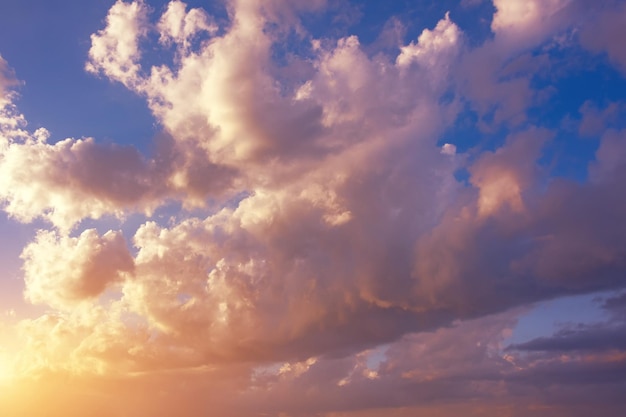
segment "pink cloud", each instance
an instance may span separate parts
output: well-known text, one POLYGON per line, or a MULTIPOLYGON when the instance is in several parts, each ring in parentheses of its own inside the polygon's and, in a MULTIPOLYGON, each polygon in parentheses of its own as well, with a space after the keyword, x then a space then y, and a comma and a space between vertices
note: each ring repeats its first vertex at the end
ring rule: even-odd
POLYGON ((133 88, 138 82, 140 68, 138 62, 141 56, 138 44, 139 39, 147 36, 147 15, 148 9, 142 1, 127 3, 119 0, 111 8, 107 17, 107 28, 91 36, 92 45, 89 52, 90 59, 86 65, 86 70, 96 74, 101 73, 108 77, 118 80, 128 87, 133 88))
POLYGON ((18 83, 15 79, 14 75, 10 69, 5 59, 0 56, 0 106, 4 106, 10 99, 9 92, 11 87, 13 87, 18 83))
POLYGON ((583 104, 579 110, 582 116, 582 118, 578 130, 579 134, 585 136, 593 136, 600 135, 610 126, 616 122, 624 111, 624 106, 617 103, 610 103, 603 109, 599 108, 591 102, 588 101, 583 104))
POLYGON ((51 144, 47 143, 48 132, 41 129, 24 140, 11 141, 4 150, 0 164, 0 197, 5 201, 4 210, 19 220, 30 221, 39 216, 45 217, 63 230, 68 230, 75 224, 85 217, 98 218, 108 213, 122 215, 126 209, 133 208, 149 212, 157 206, 167 187, 164 176, 159 171, 168 167, 157 167, 155 161, 147 161, 132 147, 106 146, 96 144, 92 138, 75 140, 67 139, 51 144))
POLYGON ((617 3, 616 7, 606 10, 597 11, 580 32, 580 41, 582 46, 596 53, 606 53, 610 61, 615 64, 620 71, 626 71, 626 48, 621 40, 626 35, 623 23, 626 13, 626 7, 622 4, 617 3))
MULTIPOLYGON (((0 403, 0 413, 31 415, 37 410, 20 396, 29 391, 49 401, 56 415, 77 416, 94 407, 105 417, 127 413, 152 416, 249 415, 308 416, 371 415, 445 415, 463 409, 471 415, 552 416, 572 411, 568 400, 580 395, 589 402, 597 392, 584 393, 582 377, 567 385, 567 374, 589 372, 608 384, 609 409, 621 407, 615 396, 625 382, 606 365, 624 366, 622 355, 574 356, 572 360, 503 349, 520 309, 533 302, 575 292, 590 292, 623 286, 625 206, 621 191, 626 165, 623 131, 606 131, 589 171, 590 181, 580 184, 562 179, 548 181, 539 160, 556 132, 528 125, 526 110, 539 100, 528 73, 549 64, 549 58, 528 53, 578 23, 577 9, 568 1, 496 1, 492 39, 473 49, 448 14, 400 49, 398 56, 371 55, 355 35, 331 40, 310 37, 299 20, 298 12, 323 9, 325 3, 275 1, 259 4, 238 0, 227 3, 229 24, 220 32, 212 16, 174 0, 152 24, 146 3, 117 1, 110 9, 104 28, 93 35, 87 70, 121 84, 143 97, 164 131, 153 156, 147 158, 132 147, 100 144, 89 138, 49 142, 44 128, 30 134, 7 93, 1 116, 0 194, 5 212, 25 223, 43 216, 59 230, 41 232, 23 251, 26 299, 52 307, 52 311, 16 326, 25 342, 17 364, 23 377, 0 403), (455 144, 437 141, 463 108, 464 101, 482 117, 494 115, 484 128, 513 127, 504 144, 491 151, 460 151, 455 144), (121 232, 72 231, 82 220, 141 213, 147 216, 170 201, 184 208, 167 222, 152 217, 136 228, 130 250, 121 232), (272 49, 290 29, 309 42, 308 59, 295 59, 282 66, 273 61, 272 49), (159 34, 159 48, 177 44, 173 65, 142 66, 141 54, 149 33, 159 34), (466 185, 454 177, 460 167, 470 174, 466 185)), ((0 77, 0 91, 9 91, 10 85, 0 77)))
POLYGON ((40 232, 35 241, 27 246, 22 253, 26 286, 25 293, 26 298, 35 303, 46 303, 61 309, 86 299, 97 297, 110 285, 123 279, 124 273, 132 273, 134 265, 123 238, 120 233, 110 231, 100 237, 94 229, 83 231, 78 238, 60 237, 53 232, 40 232))

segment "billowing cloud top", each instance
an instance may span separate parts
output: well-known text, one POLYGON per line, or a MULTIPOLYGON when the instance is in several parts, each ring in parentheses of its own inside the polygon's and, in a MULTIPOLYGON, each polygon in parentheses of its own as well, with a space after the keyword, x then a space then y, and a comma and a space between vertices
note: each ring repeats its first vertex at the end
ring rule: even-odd
MULTIPOLYGON (((317 36, 302 16, 334 14, 342 8, 324 1, 227 1, 226 16, 216 16, 174 0, 158 11, 142 1, 117 1, 109 10, 103 28, 92 34, 85 71, 123 86, 144 99, 161 129, 151 153, 89 137, 53 141, 44 127, 31 132, 15 104, 18 82, 6 62, 0 58, 0 198, 4 212, 19 222, 46 225, 22 251, 25 300, 49 308, 41 317, 21 319, 13 329, 23 343, 11 366, 15 380, 0 401, 0 414, 35 415, 37 408, 20 397, 28 390, 37 391, 59 416, 78 416, 97 408, 106 416, 200 416, 208 413, 229 416, 457 415, 461 404, 479 415, 570 416, 598 405, 586 376, 604 384, 603 415, 618 416, 626 407, 619 393, 625 385, 626 345, 609 337, 626 327, 617 294, 626 282, 626 134, 619 126, 625 103, 581 102, 579 127, 540 118, 555 93, 550 86, 576 69, 560 68, 562 55, 601 57, 623 77, 626 58, 620 38, 626 35, 624 3, 607 1, 590 8, 581 2, 494 0, 489 36, 476 42, 448 12, 414 38, 393 47, 365 44, 357 35, 317 36), (520 314, 536 302, 570 294, 612 291, 604 307, 612 315, 595 328, 564 329, 553 336, 504 347, 520 314), (579 180, 555 172, 562 135, 599 141, 579 180), (481 139, 467 145, 468 122, 481 139), (66 377, 72 382, 63 394, 54 386, 66 377), (116 221, 120 230, 98 231, 116 221), (133 229, 129 217, 143 219, 133 229)), ((469 12, 483 3, 463 1, 457 9, 469 12)), ((398 18, 390 26, 402 32, 398 18)))

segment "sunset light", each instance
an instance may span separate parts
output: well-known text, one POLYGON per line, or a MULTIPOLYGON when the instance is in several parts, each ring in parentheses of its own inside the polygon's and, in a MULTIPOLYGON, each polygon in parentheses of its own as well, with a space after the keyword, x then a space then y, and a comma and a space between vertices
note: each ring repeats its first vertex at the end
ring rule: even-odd
POLYGON ((4 353, 0 350, 0 386, 5 386, 9 384, 13 376, 12 367, 10 362, 10 358, 4 353))
POLYGON ((0 5, 0 417, 625 417, 626 405, 626 0, 1 0, 0 5))

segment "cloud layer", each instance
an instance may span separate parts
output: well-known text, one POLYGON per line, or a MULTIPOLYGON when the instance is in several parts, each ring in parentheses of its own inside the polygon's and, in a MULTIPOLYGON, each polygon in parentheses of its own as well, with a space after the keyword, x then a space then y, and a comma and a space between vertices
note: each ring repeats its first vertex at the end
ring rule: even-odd
POLYGON ((69 138, 52 143, 45 128, 31 132, 15 105, 17 81, 0 57, 0 198, 4 212, 21 223, 43 219, 47 227, 22 252, 26 300, 51 308, 41 317, 21 320, 16 327, 24 346, 14 365, 18 381, 0 397, 0 415, 38 415, 39 411, 21 397, 29 390, 50 402, 53 415, 76 416, 96 408, 105 417, 129 414, 142 416, 259 415, 285 416, 454 415, 464 403, 472 416, 561 416, 601 409, 604 416, 618 416, 624 409, 625 344, 614 335, 624 332, 623 295, 604 300, 610 320, 593 326, 562 329, 553 335, 505 347, 520 314, 536 302, 567 295, 621 290, 626 269, 626 197, 620 191, 626 177, 626 132, 613 122, 625 104, 585 103, 578 129, 582 136, 598 137, 597 148, 580 181, 552 175, 549 151, 563 132, 534 120, 532 111, 551 95, 549 86, 538 87, 562 52, 603 55, 622 73, 625 56, 613 33, 619 33, 624 6, 607 0, 587 14, 580 2, 496 0, 491 23, 492 36, 475 46, 450 13, 393 52, 372 53, 355 34, 338 38, 313 37, 301 16, 332 11, 324 1, 228 1, 226 20, 173 0, 159 13, 141 1, 118 1, 111 7, 102 29, 93 34, 85 71, 121 84, 144 99, 162 130, 149 156, 128 145, 102 144, 93 138, 69 138), (455 145, 448 134, 470 112, 484 137, 500 132, 502 141, 490 144, 455 145), (120 230, 102 233, 85 222, 118 219, 120 230), (153 47, 172 56, 168 63, 155 64, 143 54, 153 47), (144 217, 140 226, 131 231, 124 220, 137 213, 144 217), (56 384, 70 377, 70 387, 61 393, 56 384))

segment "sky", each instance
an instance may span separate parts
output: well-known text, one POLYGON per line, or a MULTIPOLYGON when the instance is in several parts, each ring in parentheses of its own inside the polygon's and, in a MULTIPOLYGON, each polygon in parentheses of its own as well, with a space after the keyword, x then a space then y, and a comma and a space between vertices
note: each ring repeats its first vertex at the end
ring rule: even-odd
POLYGON ((0 6, 0 415, 15 417, 213 417, 449 417, 553 417, 626 415, 626 127, 626 2, 621 0, 479 0, 411 1, 325 0, 85 1, 3 0, 0 6))

